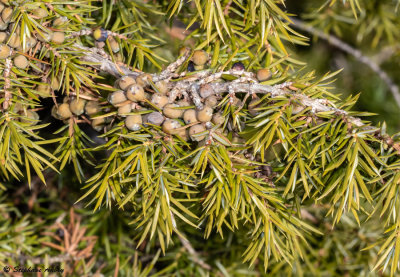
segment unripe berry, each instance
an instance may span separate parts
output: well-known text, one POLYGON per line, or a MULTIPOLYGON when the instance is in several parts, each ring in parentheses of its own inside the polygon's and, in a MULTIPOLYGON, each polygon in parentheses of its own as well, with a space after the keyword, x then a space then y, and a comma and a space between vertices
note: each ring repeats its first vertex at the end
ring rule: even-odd
POLYGON ((204 69, 204 65, 196 65, 194 66, 195 70, 195 71, 199 71, 204 69))
POLYGON ((59 17, 54 20, 53 23, 53 27, 58 27, 63 26, 67 21, 68 23, 68 18, 64 16, 63 17, 59 17))
POLYGON ((258 107, 258 103, 259 105, 260 99, 258 98, 254 98, 256 99, 251 100, 248 106, 248 109, 249 113, 253 116, 255 116, 260 112, 256 110, 258 107))
POLYGON ((142 86, 136 84, 132 84, 132 85, 128 87, 126 93, 126 97, 130 100, 135 102, 142 101, 146 98, 145 95, 144 90, 142 86))
POLYGON ((8 45, 12 47, 13 48, 19 48, 17 47, 21 46, 20 36, 18 34, 14 33, 9 37, 9 40, 8 45))
POLYGON ((63 32, 54 32, 51 36, 51 41, 56 44, 60 44, 64 43, 65 39, 65 36, 63 32))
POLYGON ((133 131, 137 131, 141 129, 142 119, 141 115, 140 114, 136 114, 134 115, 130 115, 126 117, 125 121, 125 125, 129 130, 133 131))
POLYGON ((8 36, 6 32, 0 32, 0 43, 2 43, 6 40, 7 36, 8 36))
POLYGON ((150 74, 144 73, 136 77, 136 83, 141 86, 144 87, 148 86, 149 84, 150 86, 150 81, 152 81, 152 76, 150 74))
POLYGON ((109 39, 109 43, 112 51, 114 53, 116 53, 120 51, 120 46, 118 42, 112 37, 107 38, 109 39))
POLYGON ((163 108, 167 103, 168 105, 168 97, 165 96, 160 94, 153 94, 151 98, 151 103, 160 109, 164 109, 163 108))
POLYGON ((99 28, 93 31, 93 35, 94 39, 100 42, 102 42, 106 41, 106 40, 108 36, 107 30, 106 32, 103 28, 99 28))
POLYGON ((5 8, 4 4, 0 3, 0 14, 4 9, 5 8))
POLYGON ((198 124, 189 128, 189 134, 190 138, 194 141, 200 141, 204 139, 206 135, 205 134, 200 136, 197 136, 195 135, 203 132, 207 130, 206 129, 202 124, 198 124))
POLYGON ((205 105, 211 107, 211 108, 215 108, 218 104, 218 100, 216 96, 214 95, 210 95, 212 96, 207 97, 205 101, 205 105))
POLYGON ((57 77, 53 77, 51 81, 50 87, 52 88, 50 89, 57 90, 58 90, 60 86, 60 83, 57 77))
POLYGON ((1 31, 5 31, 7 29, 8 25, 8 23, 3 22, 3 21, 0 16, 0 29, 1 31))
POLYGON ((130 113, 132 110, 132 103, 130 103, 119 107, 118 110, 118 115, 124 117, 128 116, 126 114, 130 113))
POLYGON ((184 129, 180 130, 177 134, 178 136, 182 138, 182 140, 187 141, 189 138, 188 130, 184 129))
POLYGON ((13 105, 12 112, 17 113, 23 110, 23 105, 21 103, 17 102, 13 105))
POLYGON ((94 120, 93 118, 91 125, 92 123, 92 128, 98 132, 99 132, 103 129, 105 122, 105 118, 95 118, 94 120))
POLYGON ((163 113, 166 117, 171 118, 178 118, 182 117, 184 110, 180 109, 178 109, 180 105, 174 104, 168 103, 170 104, 165 105, 163 109, 163 113))
POLYGON ((183 115, 183 119, 186 124, 190 124, 198 121, 197 118, 197 114, 196 110, 192 109, 188 109, 187 111, 186 109, 183 115))
POLYGON ((136 83, 134 78, 130 76, 124 75, 126 76, 122 76, 117 82, 120 89, 125 90, 130 86, 136 83))
POLYGON ((240 62, 237 62, 232 65, 232 69, 237 71, 241 71, 245 70, 245 68, 244 64, 240 62))
POLYGON ((213 109, 211 107, 205 106, 204 106, 202 110, 197 111, 197 119, 201 122, 208 122, 212 119, 213 113, 213 109))
POLYGON ((154 125, 161 126, 164 121, 165 120, 163 115, 161 113, 157 112, 153 112, 149 114, 144 115, 144 120, 142 120, 146 123, 149 123, 154 125))
POLYGON ((165 80, 161 80, 163 81, 160 81, 156 83, 155 84, 159 92, 159 93, 164 95, 168 92, 168 88, 167 83, 165 80))
POLYGON ((28 123, 32 125, 36 125, 38 123, 39 117, 38 113, 34 111, 30 110, 28 110, 27 109, 25 118, 21 118, 21 122, 28 123))
POLYGON ((36 8, 38 9, 33 10, 33 14, 40 19, 41 19, 48 16, 48 14, 46 10, 41 8, 36 8))
POLYGON ((214 90, 210 84, 205 84, 200 87, 199 93, 202 98, 206 98, 212 95, 214 95, 214 90))
POLYGON ((37 92, 38 90, 38 94, 43 97, 50 97, 52 96, 51 92, 51 88, 50 85, 46 84, 39 84, 36 89, 37 92))
POLYGON ((26 47, 25 51, 26 50, 28 50, 32 48, 37 44, 37 40, 32 36, 28 38, 25 45, 26 47))
POLYGON ((29 62, 26 57, 22 55, 19 55, 14 58, 14 64, 17 68, 22 69, 26 69, 28 67, 29 63, 29 62))
POLYGON ((0 59, 4 59, 10 56, 11 52, 11 48, 9 46, 2 44, 0 46, 0 59))
POLYGON ((78 116, 84 113, 85 109, 86 100, 80 98, 78 99, 76 98, 72 100, 71 101, 69 105, 70 109, 72 113, 78 116))
POLYGON ((261 69, 257 71, 257 79, 261 82, 268 80, 271 76, 271 74, 269 70, 267 69, 261 69))
POLYGON ((115 106, 116 105, 126 101, 127 99, 124 91, 120 90, 118 91, 116 91, 110 94, 109 94, 108 98, 108 102, 115 106))
POLYGON ((85 110, 86 114, 91 115, 93 115, 99 113, 101 109, 101 106, 99 105, 97 101, 89 101, 85 106, 85 110))
POLYGON ((212 123, 216 125, 220 125, 224 124, 225 120, 225 117, 220 113, 215 113, 212 118, 212 123))
POLYGON ((59 119, 64 120, 70 118, 72 115, 70 108, 68 103, 61 103, 56 110, 56 115, 57 115, 59 119))
POLYGON ((6 23, 7 23, 11 21, 12 13, 13 13, 13 9, 10 7, 5 8, 2 12, 1 17, 1 18, 5 24, 6 23))
POLYGON ((201 50, 198 50, 194 51, 192 58, 193 63, 196 65, 202 65, 206 64, 206 63, 208 59, 208 55, 205 51, 201 50))
POLYGON ((177 134, 181 131, 176 129, 180 128, 182 128, 181 127, 180 123, 176 120, 172 119, 166 119, 163 124, 162 127, 163 131, 168 134, 177 134))

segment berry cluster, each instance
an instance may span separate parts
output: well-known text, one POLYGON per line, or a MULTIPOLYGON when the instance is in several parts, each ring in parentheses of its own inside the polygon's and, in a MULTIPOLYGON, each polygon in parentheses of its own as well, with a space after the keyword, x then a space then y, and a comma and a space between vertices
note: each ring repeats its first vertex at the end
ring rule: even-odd
MULTIPOLYGON (((76 98, 64 97, 63 103, 53 106, 52 111, 52 116, 60 120, 67 120, 74 115, 79 116, 83 115, 84 113, 89 116, 93 116, 97 114, 101 111, 101 107, 98 101, 90 100, 89 101, 82 98, 76 98)), ((94 118, 91 122, 93 128, 97 131, 101 131, 105 123, 105 118, 94 118)))
MULTIPOLYGON (((14 66, 23 70, 28 69, 30 64, 27 58, 27 53, 37 45, 38 41, 46 42, 50 42, 54 44, 60 44, 64 43, 65 35, 63 31, 52 31, 45 29, 43 29, 49 32, 40 31, 42 32, 33 32, 23 40, 21 36, 21 19, 16 25, 14 15, 17 9, 5 5, 10 1, 3 1, 0 4, 0 10, 1 14, 0 21, 0 59, 12 57, 14 66)), ((47 10, 40 8, 33 8, 30 12, 33 18, 40 21, 49 16, 47 10)), ((60 30, 67 21, 67 18, 63 17, 55 18, 52 23, 53 30, 60 30)))
MULTIPOLYGON (((228 118, 223 113, 221 102, 222 96, 214 93, 210 85, 206 84, 200 87, 199 92, 202 104, 201 108, 195 106, 191 99, 186 95, 171 102, 170 93, 174 83, 164 80, 153 83, 152 76, 145 73, 136 77, 127 75, 122 77, 116 81, 115 86, 118 90, 108 95, 108 102, 114 106, 117 110, 117 115, 124 120, 126 128, 131 131, 138 131, 144 126, 149 126, 153 125, 160 126, 163 132, 172 135, 176 135, 186 141, 190 140, 198 142, 202 141, 206 138, 207 130, 215 126, 223 126, 228 118)), ((203 66, 207 63, 208 57, 207 53, 203 51, 195 51, 191 60, 195 66, 203 66)), ((249 113, 254 116, 257 114, 256 109, 260 101, 256 96, 247 106, 249 113)), ((268 69, 260 69, 257 73, 257 79, 260 81, 265 81, 269 79, 271 75, 268 69)), ((243 63, 235 63, 232 68, 236 70, 245 70, 243 63)), ((234 106, 242 106, 241 100, 235 97, 234 106)))

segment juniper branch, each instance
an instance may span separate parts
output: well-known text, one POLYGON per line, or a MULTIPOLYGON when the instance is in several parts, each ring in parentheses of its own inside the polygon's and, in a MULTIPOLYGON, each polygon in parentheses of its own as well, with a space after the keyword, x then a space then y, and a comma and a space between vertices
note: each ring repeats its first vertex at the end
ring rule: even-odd
MULTIPOLYGON (((271 98, 276 98, 286 96, 296 100, 305 107, 310 107, 311 113, 315 114, 323 112, 331 112, 339 116, 343 116, 346 121, 360 128, 364 128, 369 131, 376 128, 366 124, 358 117, 350 116, 347 111, 337 108, 333 102, 327 99, 313 98, 299 92, 291 89, 292 82, 286 82, 272 86, 260 84, 254 77, 254 73, 233 69, 226 71, 214 73, 210 70, 203 70, 187 76, 186 72, 179 74, 175 72, 185 61, 188 56, 188 52, 175 62, 169 65, 165 70, 158 74, 152 74, 153 81, 168 80, 179 77, 181 81, 169 82, 170 93, 169 98, 170 102, 180 95, 189 95, 199 110, 203 107, 202 99, 197 92, 200 86, 207 84, 211 86, 215 94, 220 94, 226 92, 234 93, 269 94, 271 98), (217 81, 224 75, 232 75, 238 78, 232 81, 222 83, 217 81)), ((93 63, 88 65, 117 77, 124 75, 138 76, 142 73, 132 71, 126 67, 117 65, 109 59, 98 54, 95 49, 78 46, 88 53, 81 59, 93 63)), ((393 148, 400 156, 400 144, 395 142, 389 136, 380 134, 377 130, 376 138, 393 148)))

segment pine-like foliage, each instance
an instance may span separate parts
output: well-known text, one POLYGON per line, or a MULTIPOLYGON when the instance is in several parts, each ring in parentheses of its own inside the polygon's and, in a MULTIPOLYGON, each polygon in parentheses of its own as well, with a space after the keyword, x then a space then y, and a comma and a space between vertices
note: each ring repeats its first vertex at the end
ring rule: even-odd
MULTIPOLYGON (((341 70, 320 75, 315 73, 299 53, 310 44, 309 35, 328 41, 372 69, 388 88, 400 105, 400 91, 387 72, 356 48, 376 49, 390 46, 398 56, 400 34, 399 1, 363 0, 294 1, 272 0, 104 0, 46 1, 0 0, 0 111, 0 267, 62 267, 64 276, 334 276, 394 276, 399 273, 400 243, 400 134, 388 134, 386 125, 365 120, 373 113, 352 111, 360 95, 342 97, 335 93, 334 82, 341 70), (289 11, 300 4, 304 22, 289 11)), ((55 276, 49 272, 43 272, 44 276, 55 276)))

